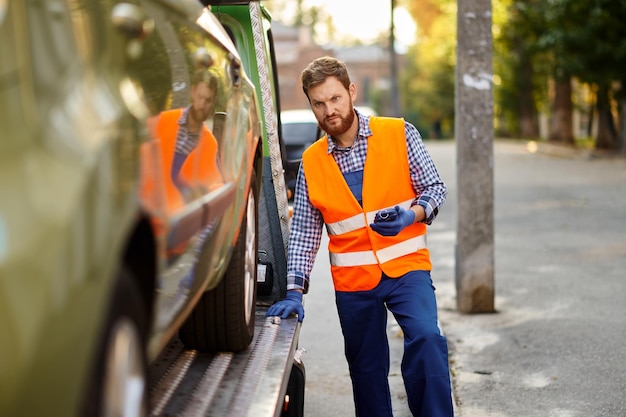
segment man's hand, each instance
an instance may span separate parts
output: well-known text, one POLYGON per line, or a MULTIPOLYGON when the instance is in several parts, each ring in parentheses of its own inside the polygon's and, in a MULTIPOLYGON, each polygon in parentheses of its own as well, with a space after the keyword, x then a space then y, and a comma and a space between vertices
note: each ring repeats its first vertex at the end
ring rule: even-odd
POLYGON ((401 232, 406 227, 414 223, 416 215, 412 209, 406 210, 399 206, 395 206, 395 210, 397 214, 396 220, 390 221, 375 222, 369 225, 371 228, 378 233, 384 236, 394 236, 401 232))
POLYGON ((303 294, 299 291, 295 290, 289 290, 285 299, 277 302, 268 309, 266 316, 279 316, 283 319, 286 319, 291 313, 297 313, 298 321, 302 323, 304 316, 304 309, 302 303, 303 294))

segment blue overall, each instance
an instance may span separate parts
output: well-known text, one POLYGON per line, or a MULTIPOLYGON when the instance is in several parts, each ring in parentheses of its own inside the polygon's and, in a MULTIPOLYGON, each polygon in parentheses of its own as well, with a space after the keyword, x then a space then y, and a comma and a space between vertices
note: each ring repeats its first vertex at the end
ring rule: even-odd
MULTIPOLYGON (((368 291, 348 292, 336 291, 336 302, 345 345, 345 352, 351 376, 357 417, 392 417, 392 408, 388 377, 390 364, 388 339, 386 331, 387 319, 387 309, 392 312, 404 335, 404 351, 401 368, 409 406, 413 416, 428 417, 453 417, 453 413, 447 343, 438 325, 436 300, 430 271, 419 270, 410 272, 398 278, 390 278, 383 274, 381 281, 374 289, 368 291)), ((344 178, 358 202, 362 205, 363 170, 343 174, 344 178)))
POLYGON ((336 302, 345 343, 345 352, 351 376, 357 417, 374 417, 392 416, 392 407, 388 382, 389 364, 389 348, 386 330, 387 310, 391 311, 404 333, 404 352, 401 368, 410 410, 414 416, 431 417, 453 417, 453 411, 449 373, 447 343, 438 326, 436 301, 430 271, 412 271, 399 278, 390 278, 384 275, 378 286, 369 291, 347 292, 336 292, 336 302))

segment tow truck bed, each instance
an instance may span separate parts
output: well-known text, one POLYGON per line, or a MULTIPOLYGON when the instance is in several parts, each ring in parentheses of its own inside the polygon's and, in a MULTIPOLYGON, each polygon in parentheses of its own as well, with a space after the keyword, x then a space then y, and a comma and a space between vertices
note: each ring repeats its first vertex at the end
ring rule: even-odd
POLYGON ((255 322, 255 336, 250 346, 245 351, 238 353, 229 352, 210 354, 186 349, 177 337, 172 340, 161 356, 150 365, 149 374, 150 416, 185 416, 222 417, 251 416, 258 417, 282 415, 285 402, 289 380, 284 377, 290 373, 295 360, 299 362, 296 344, 301 326, 294 317, 282 320, 277 317, 265 317, 267 307, 257 307, 255 322))

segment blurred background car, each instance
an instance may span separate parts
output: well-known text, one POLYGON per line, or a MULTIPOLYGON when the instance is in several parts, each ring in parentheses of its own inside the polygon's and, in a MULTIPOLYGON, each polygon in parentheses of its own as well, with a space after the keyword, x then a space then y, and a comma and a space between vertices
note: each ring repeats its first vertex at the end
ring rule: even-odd
POLYGON ((310 109, 298 109, 281 111, 282 138, 285 148, 287 161, 285 171, 286 182, 289 200, 293 199, 297 175, 303 151, 307 148, 324 134, 321 130, 313 113, 310 109))

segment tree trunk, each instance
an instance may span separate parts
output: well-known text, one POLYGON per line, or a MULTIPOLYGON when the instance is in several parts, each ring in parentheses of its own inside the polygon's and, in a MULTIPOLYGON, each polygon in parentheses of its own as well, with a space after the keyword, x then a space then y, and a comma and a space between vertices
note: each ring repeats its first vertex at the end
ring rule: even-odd
POLYGON ((609 92, 611 88, 607 85, 600 85, 597 92, 598 129, 595 145, 596 149, 611 150, 617 150, 617 136, 613 116, 611 112, 611 106, 609 92))
POLYGON ((621 82, 621 85, 620 112, 619 111, 620 117, 619 148, 622 153, 626 153, 626 90, 626 79, 621 82))
POLYGON ((549 141, 564 144, 574 145, 573 122, 573 106, 571 98, 572 92, 571 80, 569 77, 555 80, 555 93, 553 103, 553 111, 549 135, 549 141))
POLYGON ((520 94, 519 99, 519 118, 520 134, 522 138, 535 138, 539 137, 539 126, 537 112, 535 106, 533 94, 534 90, 533 85, 533 78, 534 72, 531 60, 529 54, 522 51, 521 55, 519 89, 520 94))
POLYGON ((587 126, 587 136, 592 138, 593 134, 593 127, 597 104, 595 100, 589 105, 589 110, 587 126))

